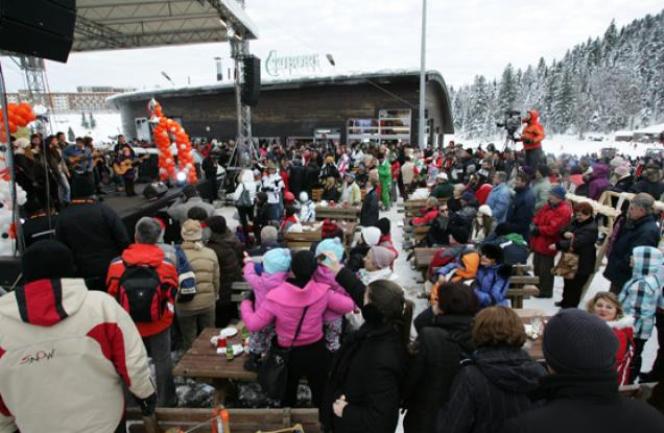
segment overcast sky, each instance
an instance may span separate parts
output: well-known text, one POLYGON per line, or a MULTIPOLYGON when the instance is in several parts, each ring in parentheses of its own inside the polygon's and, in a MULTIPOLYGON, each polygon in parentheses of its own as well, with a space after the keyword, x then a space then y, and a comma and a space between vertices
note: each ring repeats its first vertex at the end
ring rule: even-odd
MULTIPOLYGON (((601 36, 613 18, 619 27, 648 14, 656 14, 662 10, 662 0, 529 0, 429 0, 427 24, 427 68, 440 71, 448 84, 455 86, 470 83, 476 73, 491 77, 499 76, 508 61, 520 68, 536 63, 542 55, 548 62, 564 55, 566 50, 590 37, 601 36)), ((324 64, 316 73, 322 75, 358 71, 368 72, 383 69, 419 69, 421 0, 246 0, 248 14, 259 29, 259 40, 251 42, 251 52, 265 59, 271 50, 276 50, 280 56, 312 54, 332 54, 336 62, 336 68, 324 64)), ((229 44, 214 43, 190 46, 71 54, 68 63, 46 62, 51 91, 72 91, 78 85, 101 85, 121 87, 151 88, 172 86, 160 75, 165 70, 177 85, 213 83, 215 79, 214 56, 222 56, 228 64, 229 44)), ((2 59, 9 91, 24 87, 22 76, 17 66, 6 59, 2 59)))

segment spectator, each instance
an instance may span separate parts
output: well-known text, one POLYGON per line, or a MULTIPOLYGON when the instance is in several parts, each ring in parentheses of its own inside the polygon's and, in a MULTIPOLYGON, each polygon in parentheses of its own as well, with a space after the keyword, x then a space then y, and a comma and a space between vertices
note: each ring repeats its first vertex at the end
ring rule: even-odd
POLYGON ((515 193, 507 213, 506 218, 507 230, 512 233, 519 233, 525 240, 529 240, 530 225, 534 216, 535 204, 535 197, 529 186, 528 176, 520 171, 516 176, 514 181, 515 193))
POLYGON ((452 383, 460 368, 460 361, 470 355, 474 350, 471 335, 471 328, 474 314, 477 310, 477 301, 471 289, 463 284, 447 283, 440 286, 436 303, 417 316, 414 322, 418 335, 412 347, 413 354, 403 389, 404 407, 408 409, 404 421, 404 432, 409 433, 426 433, 435 432, 436 419, 438 411, 449 399, 452 383))
POLYGON ((480 262, 473 287, 475 295, 478 300, 480 308, 498 305, 507 306, 509 303, 506 297, 509 286, 509 280, 512 270, 512 266, 503 264, 503 252, 499 245, 488 244, 483 244, 480 250, 480 262))
POLYGON ((232 285, 235 282, 242 281, 242 268, 244 249, 242 244, 234 234, 227 226, 226 219, 222 216, 213 216, 204 221, 211 231, 211 236, 206 245, 215 252, 219 265, 219 298, 216 303, 215 314, 216 316, 215 325, 222 328, 228 325, 230 319, 238 319, 237 306, 231 303, 232 285))
POLYGON ((97 202, 93 197, 95 190, 95 184, 85 177, 75 177, 72 187, 72 203, 61 212, 55 226, 56 234, 56 239, 69 247, 73 253, 77 271, 75 275, 85 279, 87 288, 91 290, 106 291, 105 279, 109 265, 114 258, 120 255, 129 244, 129 239, 125 226, 114 210, 102 203, 97 202))
POLYGON ((542 141, 545 136, 543 127, 539 122, 539 112, 536 110, 529 110, 523 120, 523 122, 527 124, 522 131, 521 136, 519 140, 523 142, 524 148, 526 155, 526 165, 534 169, 541 161, 545 159, 542 149, 542 141))
POLYGON ((615 294, 619 294, 625 284, 632 274, 629 258, 636 246, 651 246, 656 247, 660 237, 659 229, 657 225, 657 219, 653 212, 654 201, 651 195, 639 192, 630 202, 626 217, 620 218, 615 224, 608 251, 608 261, 603 275, 611 282, 610 291, 615 294))
POLYGON ((173 367, 171 359, 171 326, 173 322, 174 295, 178 288, 178 274, 174 263, 166 259, 163 251, 157 244, 162 231, 160 225, 152 217, 142 217, 136 225, 135 242, 110 264, 106 281, 108 294, 114 297, 127 311, 134 321, 155 366, 157 382, 158 406, 163 407, 173 407, 177 405, 177 400, 172 372, 173 367), (141 303, 139 296, 148 293, 152 299, 159 300, 159 311, 155 315, 150 306, 141 303))
POLYGON ((281 203, 281 193, 285 186, 281 176, 278 174, 276 165, 270 160, 267 165, 267 175, 263 176, 261 183, 261 190, 267 194, 267 205, 269 220, 280 221, 282 212, 281 203))
POLYGON ((571 222, 572 209, 570 205, 565 199, 565 189, 561 186, 557 186, 551 190, 547 204, 538 210, 533 219, 533 227, 531 231, 530 245, 534 255, 533 260, 534 272, 540 279, 539 287, 540 291, 538 298, 552 298, 554 277, 551 271, 554 266, 554 259, 556 255, 556 250, 549 247, 560 240, 560 231, 571 222))
POLYGON ((336 180, 341 178, 339 171, 335 163, 334 156, 330 154, 325 156, 324 162, 321 168, 319 177, 322 181, 326 181, 330 176, 336 180))
POLYGON ((416 173, 416 168, 413 162, 411 157, 405 156, 405 163, 401 166, 401 171, 404 187, 409 194, 412 190, 412 187, 415 179, 416 173))
POLYGON ((393 251, 383 246, 373 246, 368 251, 363 262, 363 268, 359 272, 360 278, 365 285, 367 285, 376 280, 386 280, 397 281, 398 277, 392 270, 392 265, 396 257, 393 251))
POLYGON ((294 158, 289 167, 289 186, 290 190, 295 196, 299 196, 301 192, 305 192, 305 169, 300 158, 294 158))
POLYGON ((28 217, 23 221, 22 228, 22 233, 25 244, 25 248, 40 240, 55 238, 55 227, 58 216, 54 211, 48 211, 41 205, 37 199, 33 199, 28 201, 23 207, 28 217))
POLYGON ((75 260, 71 251, 62 243, 51 240, 41 240, 25 250, 22 259, 24 285, 16 288, 14 292, 0 297, 0 339, 2 343, 0 370, 0 430, 4 432, 22 431, 27 432, 50 431, 56 432, 91 431, 106 433, 124 431, 124 415, 125 403, 123 383, 138 401, 145 416, 154 414, 156 398, 151 380, 146 353, 139 334, 129 315, 106 293, 87 291, 83 280, 71 278, 74 273, 75 260))
POLYGON ((512 198, 511 196, 512 192, 506 183, 507 177, 505 172, 498 171, 494 176, 494 185, 487 199, 486 203, 491 209, 494 218, 497 223, 502 223, 506 221, 508 210, 509 210, 512 198))
POLYGON ((194 273, 196 281, 196 294, 193 299, 187 302, 178 299, 176 303, 176 313, 183 339, 183 351, 188 350, 199 333, 207 327, 214 327, 215 321, 215 304, 219 294, 220 277, 218 260, 214 251, 203 246, 202 241, 203 232, 200 223, 194 220, 186 220, 182 227, 181 233, 183 241, 181 246, 194 273))
POLYGON ((549 178, 550 172, 549 167, 545 165, 541 165, 536 169, 534 178, 532 182, 531 190, 535 199, 535 211, 536 211, 543 207, 547 202, 549 194, 552 188, 549 178))
POLYGON ((453 195, 454 188, 452 184, 448 181, 448 177, 446 173, 442 172, 436 176, 436 183, 432 190, 431 195, 433 197, 440 199, 440 198, 447 199, 451 198, 453 195))
POLYGON ((246 237, 249 233, 249 222, 254 220, 254 206, 256 199, 256 195, 258 186, 254 179, 252 171, 248 169, 244 169, 240 174, 238 181, 238 184, 232 196, 234 202, 238 212, 239 222, 246 237))
POLYGON ((382 208, 388 211, 391 206, 390 194, 392 179, 391 166, 386 153, 386 149, 382 149, 378 157, 379 161, 378 168, 378 178, 380 182, 382 208))
POLYGON ((644 172, 640 180, 633 185, 632 192, 639 193, 648 193, 656 200, 660 200, 663 198, 664 190, 664 182, 662 181, 661 170, 657 164, 651 162, 646 165, 644 172))
POLYGON ((596 250, 595 244, 598 238, 598 229, 595 221, 593 208, 589 203, 581 202, 574 206, 575 217, 570 226, 565 229, 560 240, 552 247, 561 252, 568 251, 578 255, 578 269, 572 279, 564 278, 563 298, 555 305, 564 308, 577 308, 581 299, 583 288, 595 272, 596 250))
POLYGON ((475 278, 480 261, 480 256, 472 245, 468 244, 468 234, 463 228, 455 227, 450 228, 449 245, 444 254, 454 258, 449 263, 437 270, 439 277, 439 283, 446 282, 460 282, 466 280, 471 280, 475 278))
POLYGON ((378 185, 378 179, 374 178, 370 178, 370 187, 363 201, 360 213, 360 225, 363 227, 375 226, 379 218, 379 207, 377 193, 376 189, 378 185))
POLYGON ((622 306, 616 296, 610 292, 597 292, 593 298, 588 301, 586 309, 590 313, 595 315, 604 321, 613 331, 618 341, 618 348, 616 354, 616 369, 618 376, 618 384, 622 386, 630 383, 630 369, 633 357, 634 347, 634 318, 631 316, 625 316, 622 306))
POLYGON ((300 210, 298 216, 300 222, 305 223, 311 223, 315 222, 315 205, 313 201, 309 199, 308 195, 305 191, 301 191, 299 195, 299 202, 300 210))
POLYGON ((634 247, 630 261, 633 271, 632 278, 626 282, 620 294, 619 298, 625 313, 634 317, 635 337, 634 358, 631 366, 630 377, 633 382, 638 377, 641 368, 643 348, 650 337, 655 324, 655 317, 657 306, 664 304, 664 295, 663 291, 664 281, 661 277, 660 267, 664 265, 664 256, 661 251, 654 247, 644 246, 634 247))
POLYGON ((420 210, 421 216, 414 217, 411 221, 412 226, 423 226, 430 225, 434 219, 438 216, 438 202, 437 198, 433 197, 429 197, 426 201, 425 208, 422 210, 420 210))
POLYGON ((377 227, 381 230, 381 234, 378 245, 386 248, 393 252, 395 256, 395 260, 399 254, 393 242, 391 234, 391 223, 389 218, 382 218, 378 220, 377 227))
POLYGON ((330 176, 325 179, 324 183, 323 192, 320 200, 331 202, 338 202, 341 196, 338 187, 337 189, 336 179, 330 176))
POLYGON ((492 210, 487 204, 480 206, 473 222, 472 237, 473 242, 481 243, 494 232, 496 225, 496 221, 492 214, 492 210))
POLYGON ((561 311, 548 322, 543 335, 543 352, 551 374, 541 379, 536 397, 545 398, 544 406, 524 413, 506 422, 505 433, 578 433, 592 431, 607 433, 622 433, 633 430, 636 425, 639 431, 648 432, 664 431, 664 417, 645 403, 636 399, 622 397, 618 391, 618 383, 615 368, 615 355, 618 345, 615 335, 601 319, 577 309, 566 309, 561 311))
POLYGON ((213 205, 205 202, 200 196, 196 186, 192 185, 187 185, 182 190, 181 196, 168 208, 167 212, 170 217, 182 224, 188 219, 188 213, 191 208, 195 207, 199 207, 206 211, 208 217, 213 215, 215 209, 213 205))
MULTIPOLYGON (((297 216, 297 209, 291 205, 286 206, 284 216, 280 224, 279 231, 282 238, 290 231, 291 227, 297 226, 301 226, 300 222, 297 216)), ((301 231, 301 228, 298 230, 301 231)), ((295 230, 295 228, 292 229, 295 230)))
POLYGON ((588 197, 594 200, 598 200, 602 193, 609 188, 610 184, 608 177, 609 173, 609 169, 605 164, 597 163, 592 166, 590 174, 587 181, 588 187, 588 197))
POLYGON ((323 317, 328 310, 340 314, 346 314, 354 309, 353 299, 329 290, 329 286, 314 282, 312 278, 317 266, 316 258, 310 251, 300 251, 292 256, 290 276, 285 282, 269 292, 260 307, 256 307, 253 301, 248 299, 241 303, 241 316, 250 331, 255 332, 274 323, 277 336, 277 344, 283 348, 291 348, 288 360, 288 380, 282 402, 285 407, 295 407, 297 388, 301 376, 306 376, 312 392, 312 399, 315 407, 320 409, 329 365, 329 357, 325 347, 323 331, 323 317), (298 335, 297 327, 301 328, 298 335))
POLYGON ((521 318, 511 309, 503 306, 488 307, 478 313, 474 321, 472 332, 472 339, 477 350, 473 352, 470 357, 462 362, 462 366, 453 383, 449 399, 439 417, 438 431, 449 433, 487 433, 500 431, 505 421, 535 407, 528 394, 536 389, 540 378, 546 375, 545 369, 531 358, 522 348, 527 338, 521 318))
POLYGON ((355 181, 355 176, 352 172, 347 172, 344 176, 344 183, 340 201, 342 204, 352 206, 359 206, 362 200, 361 196, 361 192, 359 187, 355 181))
POLYGON ((451 198, 447 202, 450 213, 455 213, 461 209, 461 198, 464 193, 465 189, 465 185, 459 183, 454 185, 453 190, 453 194, 451 198))
POLYGON ((621 192, 627 192, 631 191, 634 183, 634 177, 631 173, 631 169, 630 164, 626 163, 615 168, 614 172, 616 177, 616 181, 613 187, 609 187, 612 191, 621 192))
POLYGON ((255 236, 259 239, 262 228, 267 226, 272 223, 276 225, 277 221, 271 220, 270 211, 270 206, 267 202, 267 194, 261 191, 256 194, 255 211, 254 224, 253 224, 255 236))
POLYGON ((379 244, 382 233, 377 227, 362 227, 360 230, 360 238, 352 248, 349 253, 349 258, 345 266, 352 270, 350 271, 357 272, 363 265, 364 259, 370 248, 379 244))

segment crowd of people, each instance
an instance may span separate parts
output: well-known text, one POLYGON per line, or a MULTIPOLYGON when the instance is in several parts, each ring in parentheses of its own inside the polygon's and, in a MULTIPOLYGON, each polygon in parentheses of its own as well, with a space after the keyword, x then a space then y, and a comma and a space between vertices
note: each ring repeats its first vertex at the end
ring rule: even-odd
MULTIPOLYGON (((523 432, 664 430, 664 399, 661 384, 656 387, 649 404, 619 396, 619 385, 661 381, 664 375, 664 286, 661 218, 654 206, 664 193, 660 160, 647 158, 549 157, 542 152, 536 112, 529 114, 526 152, 499 151, 492 145, 472 150, 451 142, 445 149, 418 150, 399 145, 261 147, 252 167, 236 172, 228 195, 237 211, 236 231, 213 203, 219 186, 211 175, 201 189, 190 184, 161 217, 141 217, 130 236, 116 212, 96 198, 98 184, 87 165, 53 182, 72 180, 53 231, 32 238, 22 257, 23 284, 0 299, 0 432, 30 431, 124 431, 124 391, 131 393, 146 417, 157 407, 177 406, 171 351, 186 352, 203 329, 242 322, 250 334, 244 368, 255 372, 268 395, 288 408, 298 404, 297 385, 305 377, 311 391, 311 405, 318 409, 323 431, 393 433, 404 409, 404 432, 523 432), (522 321, 506 297, 514 265, 525 264, 531 252, 534 275, 539 276, 539 298, 552 298, 555 275, 565 277, 560 311, 547 321, 542 339, 543 359, 532 359, 523 347, 528 338, 522 321), (291 251, 284 242, 284 235, 316 220, 313 196, 330 206, 359 207, 358 240, 346 249, 342 228, 332 220, 322 222, 321 239, 308 249, 291 251), (430 265, 427 306, 417 317, 395 268, 396 258, 417 246, 437 247, 430 265), (399 199, 422 198, 426 204, 402 227, 405 233, 428 226, 424 240, 397 248, 391 237, 397 225, 380 213, 390 210, 399 199), (604 222, 592 204, 606 190, 634 192, 609 233, 599 231, 604 222), (603 236, 609 236, 605 275, 611 290, 597 293, 580 309, 585 287, 598 270, 597 247, 603 236), (659 347, 652 371, 642 373, 642 351, 656 327, 659 347), (251 289, 238 305, 231 298, 233 282, 246 281, 251 289), (287 353, 283 380, 274 380, 275 357, 287 353), (570 193, 590 199, 571 205, 570 193), (154 365, 155 381, 151 378, 147 355, 154 365)), ((59 146, 64 170, 70 157, 89 162, 87 147, 59 146)), ((24 222, 24 233, 39 233, 34 227, 41 214, 24 222)))

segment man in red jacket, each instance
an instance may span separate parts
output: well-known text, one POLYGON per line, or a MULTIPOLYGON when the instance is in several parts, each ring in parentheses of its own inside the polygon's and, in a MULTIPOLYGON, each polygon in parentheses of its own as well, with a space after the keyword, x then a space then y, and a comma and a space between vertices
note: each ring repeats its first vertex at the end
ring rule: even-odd
POLYGON ((544 157, 541 143, 545 136, 543 127, 539 122, 539 112, 536 110, 530 110, 523 120, 527 125, 523 130, 520 139, 523 143, 526 156, 526 165, 532 168, 536 168, 544 157))
POLYGON ((163 250, 157 245, 161 232, 161 227, 153 218, 145 217, 138 221, 135 231, 135 243, 126 248, 120 257, 113 260, 108 270, 107 281, 108 293, 117 299, 118 295, 121 291, 121 281, 124 275, 126 279, 123 284, 128 287, 128 278, 125 272, 129 267, 148 267, 155 270, 160 282, 160 286, 165 304, 156 308, 162 308, 160 319, 147 322, 135 322, 145 345, 155 364, 157 384, 158 403, 159 407, 174 407, 177 402, 172 373, 173 368, 170 351, 171 347, 170 329, 174 315, 174 294, 178 287, 178 277, 175 265, 165 258, 163 250))
POLYGON ((553 294, 553 286, 554 278, 551 270, 554 266, 554 259, 557 251, 549 249, 550 245, 560 240, 560 233, 571 221, 573 211, 571 206, 565 199, 566 192, 562 186, 558 185, 551 190, 547 203, 535 215, 533 219, 533 226, 531 230, 530 247, 534 254, 533 262, 535 275, 539 276, 540 282, 539 287, 540 293, 538 297, 543 298, 551 298, 553 294))

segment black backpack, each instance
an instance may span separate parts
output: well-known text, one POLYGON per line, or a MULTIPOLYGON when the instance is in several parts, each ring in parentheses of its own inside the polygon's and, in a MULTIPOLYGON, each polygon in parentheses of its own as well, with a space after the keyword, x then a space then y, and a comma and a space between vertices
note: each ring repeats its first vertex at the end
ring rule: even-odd
POLYGON ((129 265, 125 262, 125 270, 119 281, 119 289, 117 293, 116 298, 119 303, 130 315, 135 322, 154 322, 161 319, 167 305, 168 299, 167 295, 162 288, 161 280, 155 268, 150 266, 142 265, 129 265))

